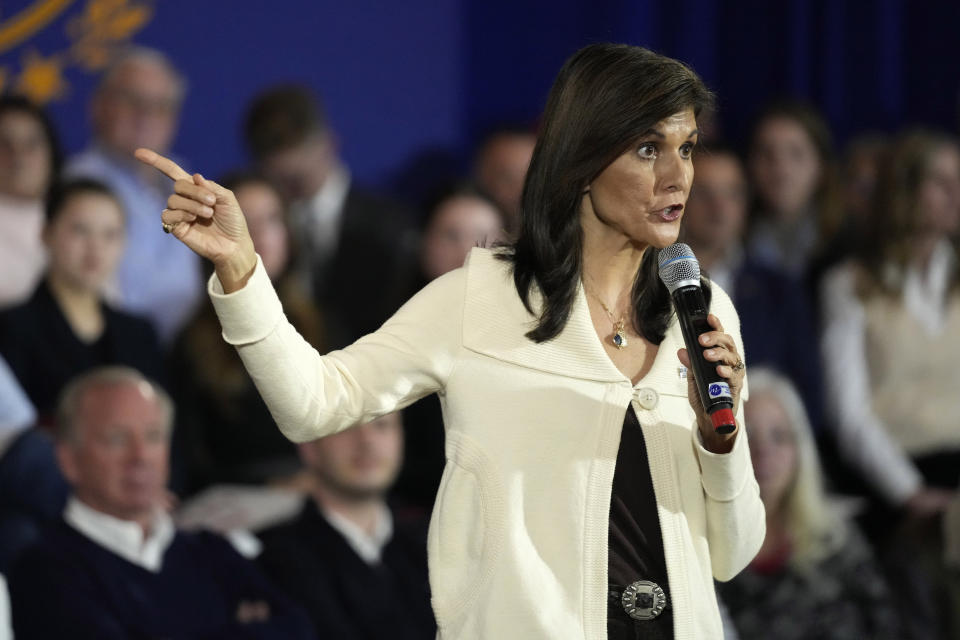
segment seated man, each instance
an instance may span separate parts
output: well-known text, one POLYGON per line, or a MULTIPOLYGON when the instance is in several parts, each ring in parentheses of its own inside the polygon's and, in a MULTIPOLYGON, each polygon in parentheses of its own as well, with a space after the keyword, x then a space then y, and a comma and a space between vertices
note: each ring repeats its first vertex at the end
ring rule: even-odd
POLYGON ((403 435, 399 413, 394 413, 360 426, 300 446, 301 457, 308 469, 306 476, 310 497, 298 519, 262 533, 264 552, 260 557, 261 565, 280 587, 305 607, 312 619, 319 637, 346 640, 390 638, 397 639, 433 639, 436 629, 430 605, 423 523, 407 523, 389 508, 384 499, 401 466, 403 435))
POLYGON ((38 543, 18 556, 8 577, 14 633, 19 640, 65 638, 127 639, 132 638, 313 638, 307 618, 275 590, 254 565, 240 556, 223 540, 211 534, 178 533, 163 507, 168 469, 170 427, 174 411, 167 394, 131 368, 112 367, 93 370, 69 384, 58 409, 57 459, 73 491, 60 522, 44 531, 38 543))

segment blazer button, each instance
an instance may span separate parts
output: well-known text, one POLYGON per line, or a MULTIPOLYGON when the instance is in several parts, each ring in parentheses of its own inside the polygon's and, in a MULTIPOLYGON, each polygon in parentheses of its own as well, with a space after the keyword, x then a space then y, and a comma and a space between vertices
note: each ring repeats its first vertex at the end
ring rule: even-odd
POLYGON ((653 388, 642 388, 638 394, 638 400, 641 406, 642 407, 647 410, 652 410, 657 406, 659 398, 658 394, 653 388))

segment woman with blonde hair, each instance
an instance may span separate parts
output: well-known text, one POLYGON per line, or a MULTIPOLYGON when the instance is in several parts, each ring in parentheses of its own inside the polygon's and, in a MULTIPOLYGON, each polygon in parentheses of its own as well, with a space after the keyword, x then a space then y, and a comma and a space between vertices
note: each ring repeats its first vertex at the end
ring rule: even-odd
POLYGON ((751 455, 767 517, 766 537, 758 555, 743 573, 718 588, 742 640, 773 638, 780 640, 813 638, 824 639, 898 638, 897 622, 889 591, 875 563, 870 548, 846 512, 824 492, 824 479, 810 425, 798 393, 787 379, 771 370, 761 368, 750 371, 750 399, 745 405, 746 427, 750 434, 751 455))

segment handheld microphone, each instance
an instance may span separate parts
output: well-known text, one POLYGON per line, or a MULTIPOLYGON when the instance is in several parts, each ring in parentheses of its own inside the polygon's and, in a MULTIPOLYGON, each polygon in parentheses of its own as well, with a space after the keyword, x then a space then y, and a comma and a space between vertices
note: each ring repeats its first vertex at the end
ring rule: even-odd
POLYGON ((689 246, 683 243, 676 243, 660 250, 658 257, 660 278, 670 293, 679 322, 701 401, 712 422, 715 432, 721 434, 729 434, 737 428, 733 411, 733 398, 728 382, 717 373, 716 364, 706 360, 698 339, 700 335, 714 330, 707 322, 708 311, 700 282, 700 266, 689 246))

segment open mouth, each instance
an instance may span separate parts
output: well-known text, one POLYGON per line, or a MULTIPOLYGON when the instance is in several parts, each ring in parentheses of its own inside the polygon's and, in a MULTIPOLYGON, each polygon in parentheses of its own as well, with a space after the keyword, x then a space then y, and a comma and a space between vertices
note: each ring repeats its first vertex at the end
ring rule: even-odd
POLYGON ((683 204, 679 204, 675 205, 671 205, 663 209, 656 212, 660 218, 666 221, 673 221, 679 218, 683 208, 683 204))

